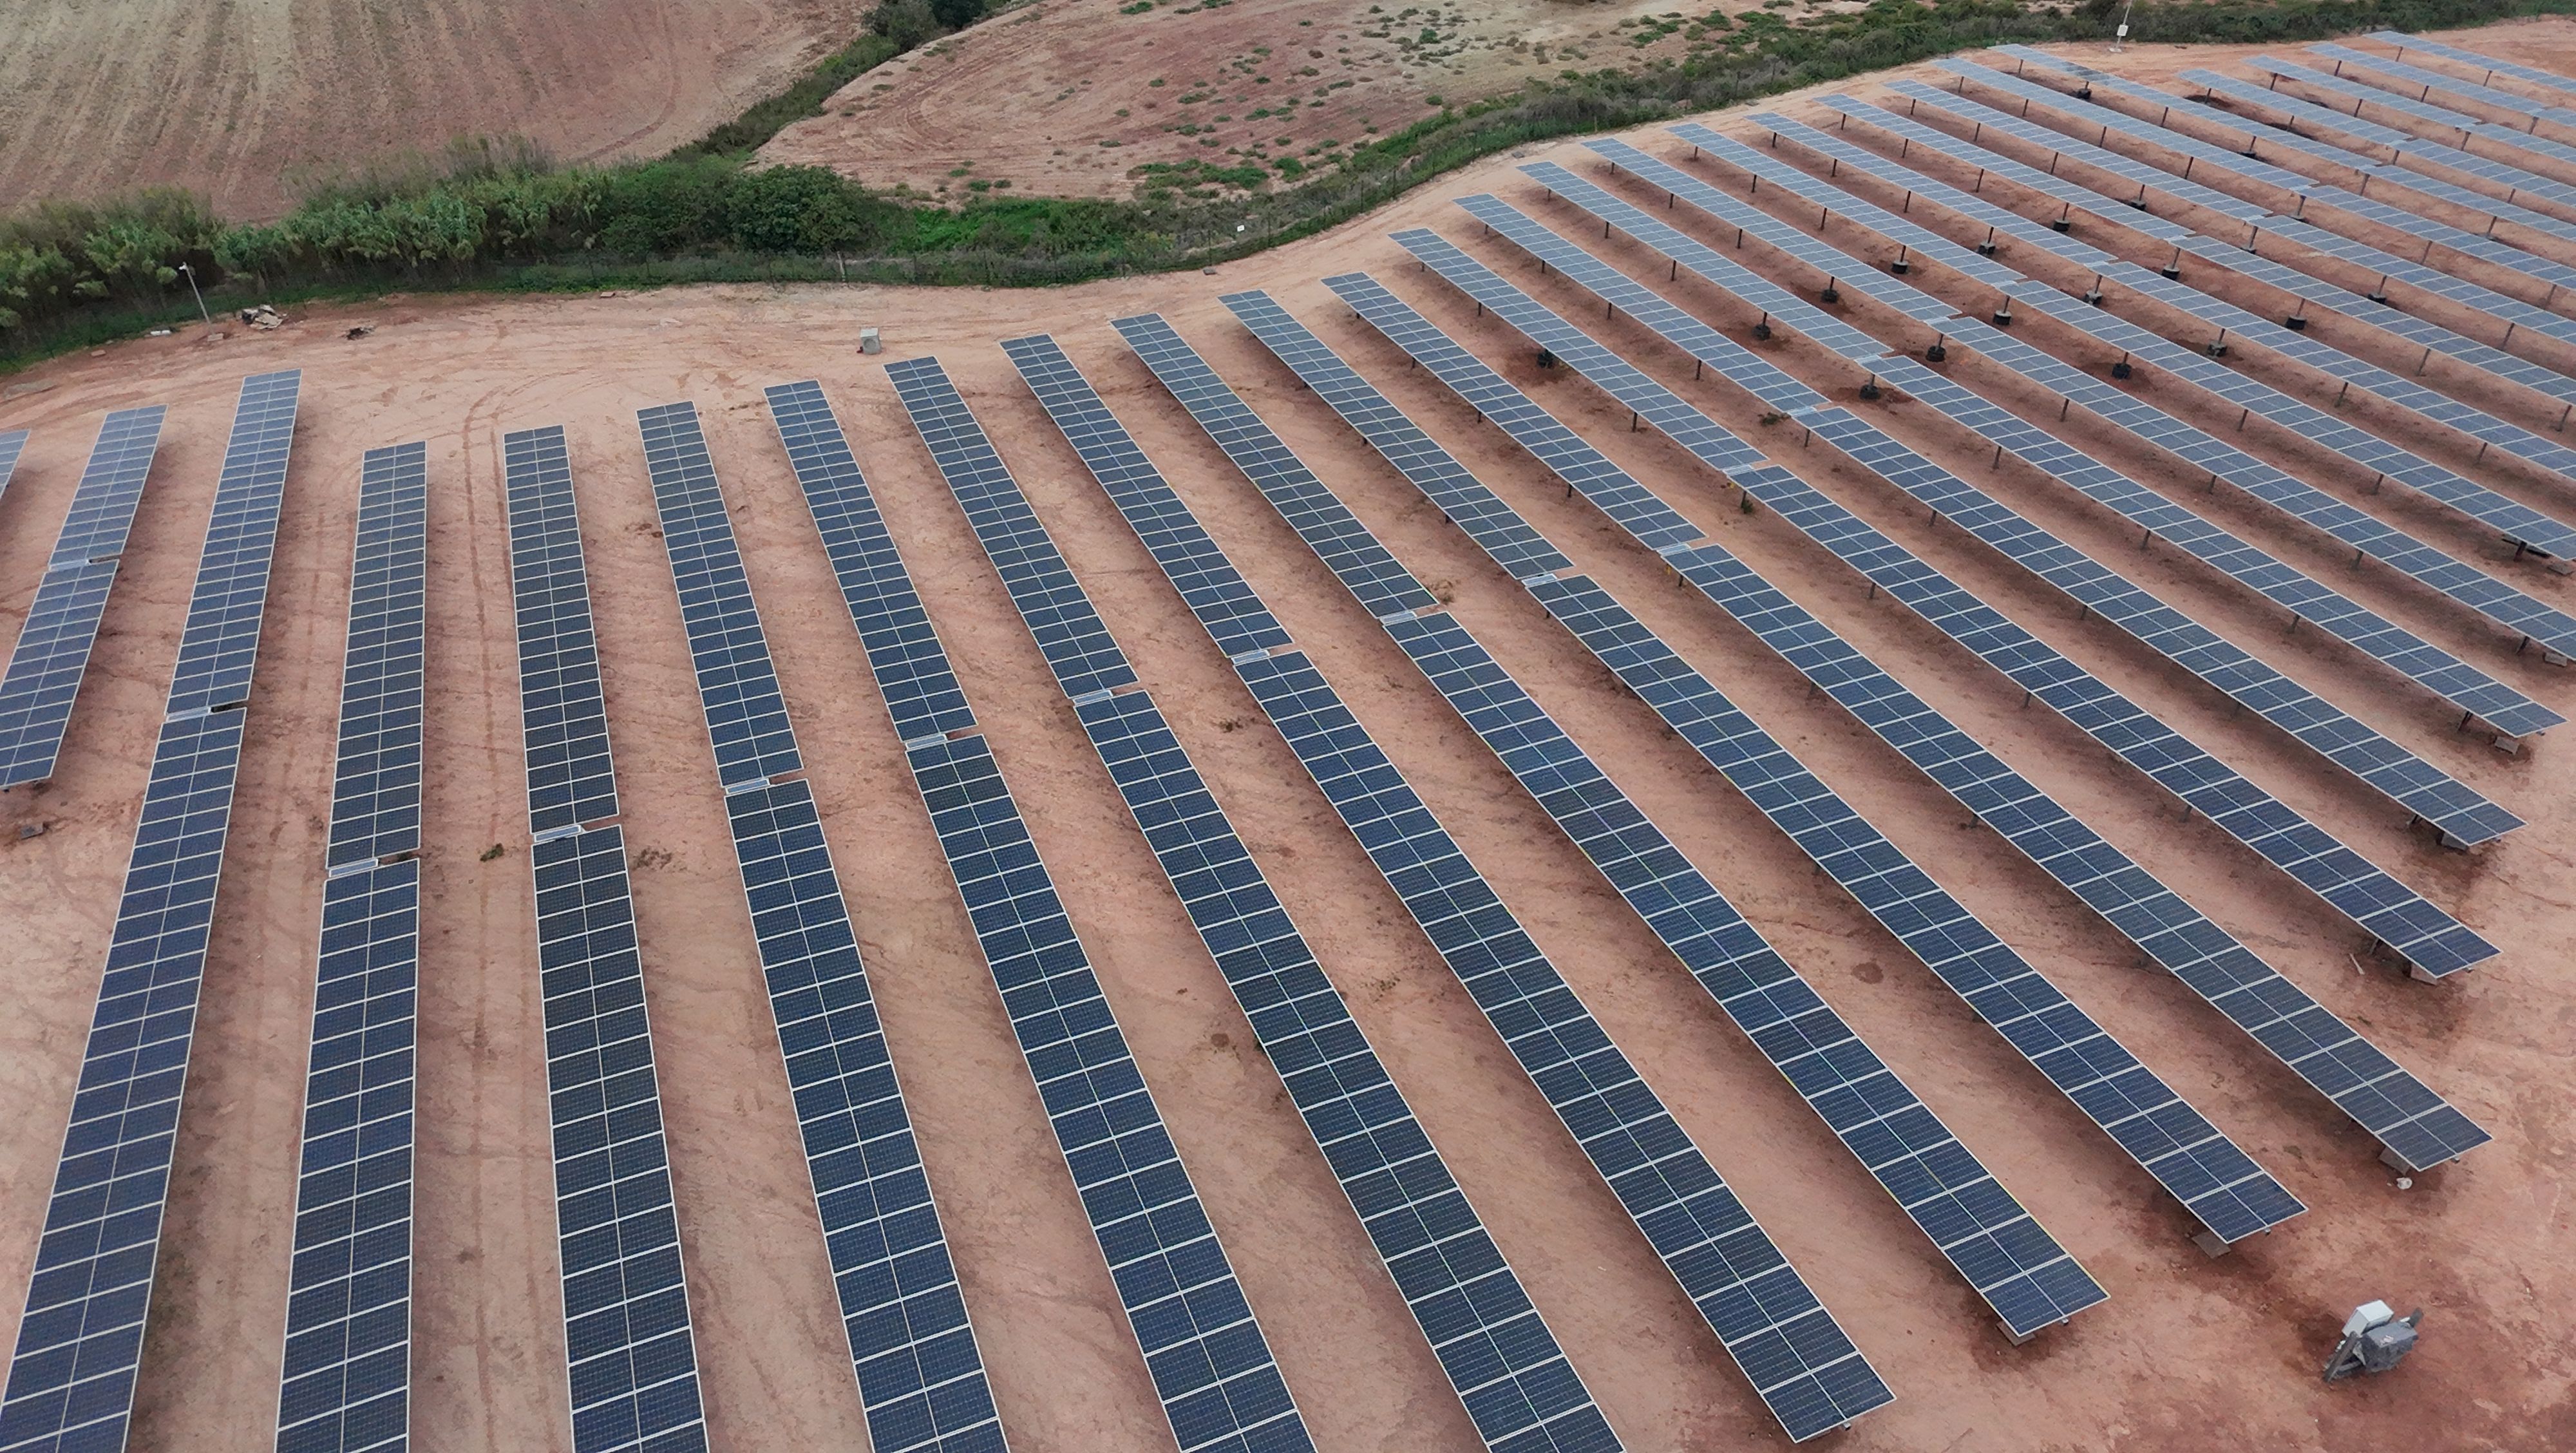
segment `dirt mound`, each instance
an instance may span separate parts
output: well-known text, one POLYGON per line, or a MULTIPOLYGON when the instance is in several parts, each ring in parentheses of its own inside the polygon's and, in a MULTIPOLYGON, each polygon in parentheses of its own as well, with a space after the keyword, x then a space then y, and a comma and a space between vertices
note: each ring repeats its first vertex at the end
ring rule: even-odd
POLYGON ((109 5, 23 0, 0 14, 0 199, 92 196, 142 183, 177 183, 207 195, 227 216, 260 217, 285 210, 291 173, 330 168, 412 148, 435 150, 455 135, 525 133, 568 160, 661 150, 694 138, 775 90, 857 29, 855 6, 830 0, 399 0, 363 5, 324 5, 305 0, 243 0, 223 7, 158 0, 109 5))
POLYGON ((1275 166, 1280 158, 1311 166, 1333 149, 1403 128, 1447 102, 1492 94, 1573 66, 1590 69, 1683 50, 1689 38, 1678 30, 1637 26, 1666 13, 1671 0, 1498 0, 1397 6, 1369 0, 1242 0, 1137 9, 1118 0, 1043 0, 926 47, 858 79, 832 99, 823 116, 787 128, 760 153, 762 161, 826 165, 867 183, 957 194, 977 183, 1051 195, 1127 197, 1142 165, 1275 166))

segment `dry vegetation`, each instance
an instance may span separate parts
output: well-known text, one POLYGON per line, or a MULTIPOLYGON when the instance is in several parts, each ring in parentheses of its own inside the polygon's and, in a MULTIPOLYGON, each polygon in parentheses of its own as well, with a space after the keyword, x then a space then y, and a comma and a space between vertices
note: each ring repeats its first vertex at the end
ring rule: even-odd
POLYGON ((759 154, 764 162, 824 164, 874 187, 904 184, 933 195, 997 188, 1066 196, 1124 197, 1160 185, 1227 185, 1226 173, 1247 167, 1290 175, 1372 135, 1399 130, 1438 108, 1514 89, 1528 79, 1684 57, 1709 35, 1699 18, 1728 7, 1699 0, 1681 10, 1670 0, 1489 0, 1231 0, 1159 3, 1147 11, 1113 0, 1039 0, 886 65, 843 90, 820 117, 791 126, 759 154))
POLYGON ((285 211, 298 177, 413 149, 435 151, 455 136, 521 133, 568 160, 665 151, 732 117, 847 40, 855 18, 846 0, 282 0, 122 0, 10 0, 0 17, 0 199, 92 198, 156 182, 189 187, 224 215, 250 220, 285 211))

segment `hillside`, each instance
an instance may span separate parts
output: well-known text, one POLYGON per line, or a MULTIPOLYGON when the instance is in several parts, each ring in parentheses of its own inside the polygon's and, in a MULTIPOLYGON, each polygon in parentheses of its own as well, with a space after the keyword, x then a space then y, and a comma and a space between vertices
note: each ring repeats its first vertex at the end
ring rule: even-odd
MULTIPOLYGON (((1690 22, 1641 31, 1640 23, 1682 19, 1672 0, 1502 0, 1393 5, 1367 0, 1238 0, 1138 8, 1121 0, 1041 0, 921 49, 858 79, 833 98, 824 115, 789 127, 759 154, 762 162, 827 165, 866 184, 954 194, 978 183, 1061 196, 1128 197, 1143 166, 1224 168, 1296 158, 1301 164, 1420 119, 1437 105, 1489 95, 1571 68, 1624 67, 1687 51, 1690 22)), ((1693 5, 1692 17, 1730 7, 1693 5)))
POLYGON ((0 198, 87 197, 162 182, 203 193, 223 215, 260 218, 285 210, 294 173, 360 162, 412 147, 434 150, 458 135, 526 134, 567 160, 659 151, 694 138, 770 93, 858 27, 862 7, 847 0, 370 0, 363 4, 254 0, 212 6, 175 0, 17 0, 0 14, 0 198))

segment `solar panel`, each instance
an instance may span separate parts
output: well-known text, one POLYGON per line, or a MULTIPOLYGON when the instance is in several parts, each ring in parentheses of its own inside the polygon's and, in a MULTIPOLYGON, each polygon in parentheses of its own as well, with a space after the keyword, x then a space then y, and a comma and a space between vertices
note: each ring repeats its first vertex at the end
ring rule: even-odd
POLYGON ((409 857, 389 864, 363 863, 325 882, 312 1047, 309 1060, 276 1447, 283 1453, 352 1453, 408 1447, 415 1023, 419 930, 419 860, 409 857))
POLYGON ((1888 83, 1888 90, 1907 99, 1916 110, 1926 105, 1970 128, 1972 142, 1981 142, 1989 129, 2078 162, 2118 178, 2134 190, 2134 194, 2117 198, 2136 210, 2146 211, 2146 198, 2157 192, 2257 228, 2270 209, 2177 175, 2167 169, 2102 147, 2077 141, 2063 133, 2026 118, 1975 103, 1960 95, 1917 81, 1899 79, 1888 83))
MULTIPOLYGON (((2503 187, 2509 195, 2505 200, 2312 138, 2292 128, 2262 124, 2214 107, 2193 107, 2178 97, 2055 57, 2030 46, 2006 45, 1997 50, 2016 59, 2018 76, 2034 64, 2081 81, 2085 100, 2105 91, 2160 110, 2154 125, 2169 128, 2175 106, 2207 123, 2230 128, 2246 138, 2244 155, 2259 158, 2264 144, 2360 173, 2359 191, 2367 198, 2374 180, 2456 205, 2490 217, 2489 235, 2497 223, 2509 222, 2561 240, 2576 239, 2576 223, 2515 205, 2509 196, 2525 191, 2565 203, 2576 199, 2576 188, 2540 179, 2500 161, 2474 156, 2457 148, 2439 148, 2416 137, 2221 77, 2203 87, 2388 148, 2391 157, 2411 155, 2426 163, 2453 169, 2503 187)), ((2194 82, 2194 72, 2179 77, 2194 82)))
MULTIPOLYGON (((1796 844, 2177 1198, 2221 1241, 2233 1241, 2300 1213, 2298 1201, 1858 813, 1589 577, 1563 575, 1525 582, 1546 608, 1796 844)), ((1560 477, 1590 495, 1644 490, 1633 479, 1364 273, 1326 279, 1336 294, 1560 477)))
MULTIPOLYGON (((2134 354, 2222 403, 2260 414, 2292 433, 2374 472, 2374 483, 2396 482, 2470 521, 2485 525, 2521 551, 2566 559, 2576 556, 2576 527, 2570 527, 2222 364, 2205 353, 2166 342, 2159 350, 2135 349, 2134 354)), ((2015 301, 2029 300, 2047 285, 2033 282, 2006 289, 2015 301)), ((2050 296, 2041 310, 2056 318, 2066 313, 2064 296, 2048 289, 2050 296)), ((2139 276, 2154 278, 2142 268, 2122 275, 2116 268, 2105 272, 2139 287, 2139 276)))
MULTIPOLYGON (((1141 689, 1102 696, 1076 688, 1091 678, 1083 659, 1068 657, 1057 675, 1096 750, 1334 1174, 1488 1448, 1618 1449, 1617 1439, 1367 1039, 1152 699, 1141 689)), ((948 478, 1028 624, 1099 619, 1033 510, 1008 473, 973 469, 948 478)), ((1027 376, 1042 380, 1052 408, 1080 418, 1103 408, 1053 340, 1040 336, 1002 345, 1027 376)), ((974 428, 946 377, 924 370, 906 385, 904 402, 923 417, 974 428)))
POLYGON ((1180 1448, 1186 1453, 1285 1453, 1312 1448, 1310 1437, 985 738, 975 727, 898 554, 819 385, 807 380, 766 390, 782 439, 842 579, 856 626, 900 734, 921 721, 926 706, 951 714, 945 731, 906 737, 907 759, 1092 1227, 1180 1448))
POLYGON ((727 793, 725 803, 822 1228, 873 1450, 997 1453, 1006 1446, 986 1374, 809 783, 795 780, 752 785, 727 793))
POLYGON ((2140 292, 2220 328, 2222 338, 2230 334, 2246 338, 2328 376, 2363 389, 2421 417, 2447 427, 2477 443, 2480 459, 2490 450, 2560 474, 2576 471, 2576 451, 2352 356, 2308 334, 2285 327, 2144 268, 2122 262, 2104 270, 2104 277, 2124 282, 2140 292))
POLYGON ((170 701, 170 713, 217 710, 244 702, 249 692, 300 387, 300 370, 249 377, 243 385, 217 491, 217 501, 180 648, 181 672, 170 701))
POLYGON ((839 426, 817 384, 808 382, 774 386, 764 392, 832 564, 847 607, 859 624, 872 672, 899 739, 909 746, 975 725, 959 684, 839 426))
MULTIPOLYGON (((2507 325, 2499 343, 2510 343, 2516 329, 2527 329, 2576 344, 2576 324, 2546 309, 2452 276, 2421 262, 2398 258, 2360 241, 2295 218, 2274 214, 2249 216, 2233 212, 2250 227, 2242 245, 2256 247, 2266 233, 2305 249, 2373 270, 2377 278, 2372 290, 2383 291, 2390 280, 2484 313, 2507 325)), ((2056 153, 2129 176, 2156 169, 1914 81, 1897 81, 1889 85, 1916 107, 1928 106, 1969 126, 1979 138, 1989 126, 2056 153)), ((1990 168, 2059 198, 2088 196, 2087 190, 2024 167, 2011 172, 1990 168)), ((2190 236, 2189 228, 2142 215, 2118 218, 2122 224, 2170 241, 2190 236)), ((2165 179, 2160 185, 2180 196, 2194 185, 2165 179)), ((1947 141, 1942 133, 1930 132, 1925 135, 1947 141)))
MULTIPOLYGON (((2376 1135, 2391 1156, 2418 1167, 2453 1158, 2491 1137, 2147 872, 1724 551, 1706 545, 1659 550, 1676 574, 1702 591, 2085 903, 2376 1135)), ((1608 351, 1558 319, 1542 345, 1741 486, 1795 521, 1817 519, 1815 491, 1775 464, 1716 466, 1729 452, 1693 446, 1713 425, 1650 379, 1642 389, 1625 382, 1634 369, 1591 371, 1608 351)), ((1491 280, 1477 285, 1487 307, 1555 317, 1425 228, 1395 234, 1397 242, 1427 262, 1436 256, 1491 280)), ((1855 538, 1828 529, 1827 540, 1848 543, 1855 538)))
POLYGON ((1004 1434, 810 784, 781 778, 802 765, 724 501, 693 405, 683 402, 638 411, 665 547, 671 562, 753 929, 870 1438, 877 1452, 1001 1453, 1004 1434))
POLYGON ((194 1020, 243 731, 243 714, 236 711, 166 721, 159 732, 102 981, 0 1411, 0 1450, 122 1449, 132 1412, 194 1020))
MULTIPOLYGON (((2246 58, 2244 64, 2272 78, 2267 96, 2276 95, 2280 80, 2289 80, 2316 94, 2348 102, 2351 119, 2338 125, 2367 125, 2358 119, 2365 105, 2413 119, 2452 134, 2430 140, 2401 131, 2418 149, 2433 145, 2457 147, 2466 155, 2474 143, 2483 143, 2502 156, 2485 158, 2489 165, 2505 168, 2507 177, 2531 177, 2537 182, 2555 185, 2527 170, 2533 158, 2546 158, 2562 164, 2576 162, 2576 147, 2416 98, 2411 98, 2267 55, 2246 58)), ((2332 116, 2343 117, 2348 112, 2318 103, 2297 101, 2332 116)))
POLYGON ((640 964, 622 827, 610 823, 541 839, 532 848, 539 957, 544 1004, 572 1431, 575 1453, 698 1451, 707 1447, 690 1316, 640 964))
MULTIPOLYGON (((2439 976, 2493 955, 2492 946, 2232 769, 1822 495, 1806 490, 1802 507, 1764 500, 1894 596, 2313 891, 2427 974, 2439 976)), ((1739 382, 1832 446, 2248 708, 2415 814, 2465 842, 2484 841, 2520 825, 2520 820, 1942 468, 1845 410, 1771 396, 1756 368, 1739 382)), ((1434 270, 1548 348, 1598 346, 1454 248, 1415 248, 1434 270)), ((1619 273, 1494 198, 1463 199, 1465 209, 1582 285, 1619 273)), ((1660 298, 1632 316, 1732 378, 1746 350, 1660 298)), ((1555 168, 1541 178, 1608 221, 1641 228, 1640 238, 1678 250, 1686 241, 1644 213, 1555 168)), ((1679 399, 1653 385, 1617 396, 1645 416, 1700 427, 1679 399)))
POLYGON ((363 460, 307 1086, 277 1433, 278 1453, 356 1453, 408 1447, 416 1000, 419 929, 420 765, 426 540, 425 444, 372 449, 363 460))
POLYGON ((618 812, 594 631, 565 437, 561 425, 505 434, 503 443, 532 833, 542 836, 613 818, 618 812))
MULTIPOLYGON (((299 376, 290 372, 245 380, 149 774, 57 1171, 0 1409, 0 1450, 122 1449, 133 1408, 186 1076, 244 730, 244 712, 203 708, 206 684, 257 644, 282 478, 282 452, 274 476, 265 466, 270 406, 299 376)), ((139 491, 158 409, 110 418, 123 448, 102 440, 90 473, 105 467, 115 491, 139 491)), ((91 540, 121 548, 132 495, 120 512, 109 504, 89 516, 103 532, 91 540)))
MULTIPOLYGON (((1400 646, 1665 944, 1997 1313, 2014 1336, 2026 1336, 2107 1295, 1988 1173, 1911 1090, 1669 839, 1453 617, 1437 614, 1391 624, 1400 646), (1907 1154, 1879 1165, 1890 1119, 1915 1125, 1907 1154), (1943 1143, 1951 1174, 1924 1179, 1925 1146, 1943 1143)), ((1452 456, 1266 294, 1252 292, 1222 298, 1235 316, 1444 513, 1490 522, 1467 530, 1507 570, 1518 560, 1511 544, 1536 533, 1452 456)), ((1572 565, 1547 546, 1561 565, 1513 577, 1536 586, 1572 565)))
POLYGON ((427 491, 425 443, 412 443, 367 451, 364 455, 327 862, 332 870, 376 861, 420 848, 427 491))
POLYGON ((2306 218, 2310 202, 2423 239, 2428 252, 2434 245, 2499 266, 2548 287, 2542 303, 2554 301, 2556 289, 2576 284, 2576 269, 2393 205, 2320 183, 2298 174, 2100 106, 2086 105, 2055 91, 1961 60, 1938 61, 1940 68, 2021 99, 2026 114, 2036 104, 2079 125, 2098 126, 2103 139, 2116 132, 2136 142, 2161 147, 2187 157, 2185 171, 2195 173, 2202 166, 2289 191, 2300 199, 2295 215, 2306 218))
POLYGON ((30 431, 22 429, 10 431, 0 431, 0 498, 5 498, 5 494, 26 442, 30 435, 30 431))
POLYGON ((1136 684, 1138 679, 1070 571, 1058 558, 1037 569, 1025 568, 1024 553, 1054 554, 1032 512, 1011 507, 1018 493, 996 451, 934 358, 921 358, 894 363, 887 369, 898 395, 988 554, 992 555, 1040 649, 1068 695, 1077 698, 1136 684))
MULTIPOLYGON (((2576 186, 2534 173, 2512 162, 2380 125, 2281 91, 2276 84, 2268 90, 2206 69, 2178 72, 2177 79, 2202 87, 2204 92, 2286 118, 2290 126, 2309 126, 2388 148, 2394 161, 2416 163, 2416 171, 2403 171, 2387 165, 2364 166, 2365 173, 2414 187, 2422 168, 2436 168, 2471 177, 2501 190, 2505 200, 2518 203, 2526 196, 2576 208, 2576 186)), ((2284 138, 2304 150, 2321 146, 2293 131, 2284 138)), ((2556 226, 2541 229, 2563 236, 2573 225, 2553 217, 2556 226)), ((2280 128, 2267 124, 2258 135, 2271 136, 2280 128)), ((2569 157, 2576 157, 2576 148, 2560 148, 2569 157)))
MULTIPOLYGON (((2531 640, 2541 641, 2557 659, 2576 649, 2576 619, 2446 555, 2121 390, 1998 330, 1966 329, 1957 337, 1999 362, 2041 382, 2177 458, 2237 485, 2251 496, 2325 532, 2365 555, 2382 561, 2531 640)), ((1905 138, 1908 148, 1919 142, 2025 184, 2054 180, 1908 121, 1843 98, 1827 99, 1846 115, 1905 138)), ((2153 333, 2092 308, 2059 308, 2033 293, 2031 306, 2128 349, 2159 353, 2172 347, 2153 333)), ((2215 250, 2232 250, 2200 239, 2215 250)))
MULTIPOLYGON (((2415 814, 2465 842, 2484 841, 2515 821, 2483 798, 2247 655, 2181 617, 2157 613, 2150 598, 2130 590, 2128 611, 2106 598, 2078 598, 2116 623, 2149 627, 2134 634, 2344 766, 2415 814)), ((1862 359, 1879 377, 1895 378, 1945 415, 2085 492, 2145 497, 2143 487, 1908 359, 1862 359)), ((1550 164, 1537 164, 1532 173, 1586 209, 1732 293, 1747 270, 1638 209, 1550 164)), ((1633 316, 1697 359, 1718 361, 1738 382, 1793 416, 1822 402, 1804 390, 1777 392, 1765 380, 1778 372, 1681 309, 1649 294, 1647 300, 1625 302, 1633 316)), ((1970 256, 1966 249, 1856 198, 1847 198, 1782 162, 1722 138, 1721 154, 1813 204, 1838 206, 1852 220, 1948 265, 1970 256)), ((1637 288, 1633 281, 1496 200, 1472 199, 1463 204, 1479 219, 1600 295, 1603 287, 1637 288)), ((2462 708, 2477 714, 2481 704, 2504 714, 2516 735, 2554 723, 2555 715, 2441 652, 2417 659, 2407 646, 2392 658, 2436 673, 2433 679, 2470 697, 2462 708)), ((1698 179, 1630 148, 1612 153, 1621 163, 1726 221, 1753 220, 1752 209, 1698 179)), ((2021 552, 2055 571, 2082 570, 2086 563, 2060 542, 2014 525, 2021 552)), ((1957 317, 1945 335, 1974 350, 2032 352, 1989 324, 1957 317)), ((1738 293, 1794 327, 1843 325, 1810 305, 1738 293)), ((2130 264, 2105 260, 2101 274, 2165 296, 2180 287, 2130 264)), ((1904 280, 1864 271, 1850 272, 1854 289, 1881 300, 1916 290, 1904 280)), ((1962 484, 1951 488, 1952 498, 1987 527, 2005 527, 1997 505, 1962 484)), ((2372 640, 2380 629, 2349 618, 2359 609, 2348 602, 2319 616, 2332 629, 2363 625, 2360 640, 2372 640)), ((1811 243, 1807 260, 1821 270, 1845 271, 1862 266, 1844 254, 1817 257, 1811 243)), ((1949 202, 1941 185, 1909 175, 1933 200, 1949 202)), ((1911 481, 1890 479, 1924 499, 1911 481)), ((2157 502, 2158 514, 2181 513, 2157 502)))
POLYGON ((2401 32, 2381 31, 2371 33, 2365 38, 2400 48, 2401 56, 2408 49, 2483 68, 2488 82, 2497 74, 2510 76, 2576 97, 2576 81, 2543 69, 2489 56, 2483 53, 2401 32))
MULTIPOLYGON (((2080 207, 2093 215, 2342 309, 2369 308, 2368 319, 2396 330, 2392 318, 2407 319, 2410 340, 2434 346, 2434 338, 2453 339, 2457 335, 2266 259, 2256 266, 2235 261, 2254 258, 2254 249, 2205 238, 2174 222, 2125 209, 2113 211, 2092 191, 1848 97, 1837 95, 1821 99, 1846 117, 1898 137, 1902 156, 1919 145, 1960 162, 2005 178, 2061 203, 2061 221, 2080 207), (2327 294, 2307 292, 2306 287, 2331 289, 2327 294)), ((2373 270, 2372 290, 2384 293, 2392 282, 2486 314, 2505 323, 2504 342, 2527 323, 2553 327, 2556 315, 2421 264, 2409 262, 2293 218, 2275 215, 2262 219, 2266 233, 2300 248, 2373 270)), ((2535 374, 2556 381, 2552 396, 2576 400, 2576 393, 2556 392, 2571 385, 2552 370, 2461 338, 2457 355, 2533 387, 2535 374)), ((2086 260, 2107 255, 2062 236, 2057 239, 2061 255, 2086 260)))
POLYGON ((690 644, 695 674, 714 746, 720 780, 729 791, 802 769, 793 733, 693 402, 680 402, 637 411, 647 463, 690 644))
POLYGON ((152 407, 114 412, 105 419, 0 684, 0 790, 44 780, 51 775, 117 569, 117 562, 154 457, 165 408, 152 407))
MULTIPOLYGON (((2534 130, 2541 120, 2562 126, 2576 127, 2576 109, 2557 106, 2461 79, 2444 73, 2336 44, 2314 44, 2307 47, 2308 53, 2333 61, 2339 77, 2348 64, 2366 77, 2383 76, 2415 84, 2422 99, 2437 91, 2527 118, 2526 130, 2534 130)), ((2392 90, 2384 80, 2372 83, 2392 90)))
MULTIPOLYGON (((1797 1441, 1848 1423, 1893 1397, 1886 1385, 1557 971, 1310 660, 1290 649, 1237 658, 1236 669, 1254 698, 1484 1013, 1785 1430, 1797 1441)), ((1238 466, 1259 469, 1273 490, 1304 473, 1294 456, 1159 315, 1116 319, 1114 326, 1238 466)), ((1393 563, 1381 548, 1359 549, 1328 521, 1315 522, 1342 579, 1382 598, 1393 563)), ((1155 504, 1147 522, 1205 540, 1204 531, 1160 478, 1128 487, 1155 504)))
POLYGON ((572 1433, 575 1453, 694 1453, 708 1446, 622 828, 599 821, 617 812, 577 511, 561 427, 505 434, 504 464, 522 687, 539 969, 545 1024, 572 1433))
MULTIPOLYGON (((2564 720, 2559 714, 2308 576, 2047 433, 1995 407, 1909 359, 1893 358, 1874 363, 1884 376, 2074 489, 2122 514, 2154 537, 2170 542, 2411 678, 2512 738, 2535 733, 2564 720)), ((1756 116, 1779 134, 1846 167, 1990 227, 2061 249, 2070 259, 2101 267, 2115 258, 1785 117, 1756 116)), ((2039 370, 2063 377, 2067 368, 1999 329, 1971 319, 1950 340, 2045 386, 2039 370)), ((2202 240, 2185 244, 2187 251, 2205 248, 2254 275, 2287 274, 2277 285, 2335 295, 2341 291, 2221 243, 2202 240)), ((2188 430, 2150 406, 2141 406, 2141 418, 2188 430)), ((2509 364, 2539 369, 2496 353, 2509 364)), ((2419 320, 2381 308, 2410 324, 2419 320)), ((2354 296, 2354 305, 2377 308, 2354 296)))

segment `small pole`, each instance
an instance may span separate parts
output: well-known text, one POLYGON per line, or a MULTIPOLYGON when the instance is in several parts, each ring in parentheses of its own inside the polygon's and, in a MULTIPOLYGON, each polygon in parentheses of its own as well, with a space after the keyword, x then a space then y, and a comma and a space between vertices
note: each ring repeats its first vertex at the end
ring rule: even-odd
POLYGON ((200 310, 201 318, 207 327, 211 329, 211 317, 202 297, 192 265, 182 261, 178 270, 187 275, 195 301, 200 310))

